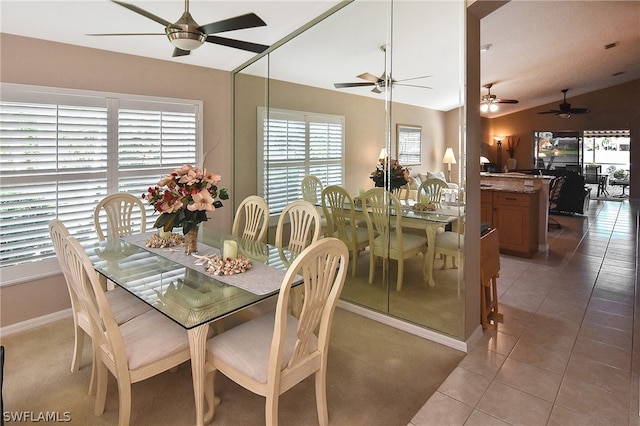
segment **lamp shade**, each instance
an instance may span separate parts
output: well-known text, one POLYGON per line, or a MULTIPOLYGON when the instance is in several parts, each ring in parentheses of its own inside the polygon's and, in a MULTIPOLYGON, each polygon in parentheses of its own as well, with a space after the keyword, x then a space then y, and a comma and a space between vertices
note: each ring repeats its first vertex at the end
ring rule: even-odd
POLYGON ((378 159, 379 158, 381 160, 386 159, 388 155, 387 152, 386 147, 382 147, 380 151, 378 159))
POLYGON ((481 156, 480 159, 480 164, 486 164, 490 163, 490 161, 487 157, 481 156))
POLYGON ((456 160, 455 155, 452 148, 447 148, 444 155, 443 159, 443 163, 448 164, 457 164, 456 160))

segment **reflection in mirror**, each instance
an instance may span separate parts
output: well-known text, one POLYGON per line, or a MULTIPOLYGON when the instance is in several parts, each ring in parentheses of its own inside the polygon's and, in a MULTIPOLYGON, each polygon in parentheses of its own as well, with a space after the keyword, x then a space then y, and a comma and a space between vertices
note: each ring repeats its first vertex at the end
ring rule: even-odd
MULTIPOLYGON (((402 228, 407 243, 413 236, 427 238, 428 252, 405 259, 402 289, 397 291, 398 261, 391 260, 375 266, 375 277, 369 285, 369 248, 359 252, 357 276, 348 276, 341 296, 342 300, 460 339, 464 338, 464 282, 463 278, 465 153, 461 137, 464 127, 462 111, 464 86, 463 75, 463 49, 464 1, 417 2, 416 1, 354 1, 234 75, 235 127, 235 195, 240 199, 251 194, 264 194, 272 189, 262 185, 264 173, 256 118, 259 107, 343 118, 344 154, 340 168, 342 184, 354 198, 375 186, 369 174, 375 170, 382 146, 393 160, 398 158, 397 125, 409 123, 420 130, 420 158, 411 161, 407 203, 398 211, 389 210, 389 216, 403 214, 402 228), (417 190, 422 180, 431 177, 447 178, 443 156, 447 147, 451 147, 458 157, 441 203, 423 210, 416 206, 417 190), (348 87, 335 83, 357 83, 365 84, 348 87)), ((359 226, 367 227, 361 210, 356 220, 359 226)), ((305 176, 283 175, 282 179, 290 182, 305 176)))

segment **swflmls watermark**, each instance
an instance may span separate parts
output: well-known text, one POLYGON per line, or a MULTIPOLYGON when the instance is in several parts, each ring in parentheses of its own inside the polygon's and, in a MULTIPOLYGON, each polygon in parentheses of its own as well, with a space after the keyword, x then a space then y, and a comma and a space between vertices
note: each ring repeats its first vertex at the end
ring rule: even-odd
POLYGON ((71 412, 49 411, 42 411, 38 412, 26 411, 8 411, 3 413, 3 419, 5 423, 14 422, 58 422, 62 423, 71 421, 71 412))

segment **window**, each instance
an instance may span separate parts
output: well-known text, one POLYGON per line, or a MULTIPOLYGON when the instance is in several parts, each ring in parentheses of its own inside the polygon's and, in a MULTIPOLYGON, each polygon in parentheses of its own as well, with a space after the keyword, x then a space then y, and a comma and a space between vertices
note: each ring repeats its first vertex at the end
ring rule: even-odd
POLYGON ((421 164, 421 127, 417 126, 402 125, 398 124, 397 129, 398 147, 397 145, 398 158, 398 162, 403 165, 417 165, 421 164))
POLYGON ((313 175, 322 180, 323 186, 343 184, 344 155, 344 117, 282 110, 267 109, 259 106, 258 153, 259 188, 268 204, 271 214, 278 215, 288 203, 302 198, 301 185, 303 177, 313 175))
POLYGON ((73 236, 86 243, 97 240, 93 225, 93 208, 105 195, 116 192, 129 192, 139 197, 165 173, 185 163, 194 163, 199 156, 200 144, 199 102, 161 99, 104 93, 4 84, 0 104, 0 165, 3 171, 0 186, 0 263, 4 284, 14 276, 16 280, 48 274, 58 269, 48 231, 48 222, 56 217, 64 222, 73 236), (35 261, 43 261, 35 268, 31 265, 35 261))

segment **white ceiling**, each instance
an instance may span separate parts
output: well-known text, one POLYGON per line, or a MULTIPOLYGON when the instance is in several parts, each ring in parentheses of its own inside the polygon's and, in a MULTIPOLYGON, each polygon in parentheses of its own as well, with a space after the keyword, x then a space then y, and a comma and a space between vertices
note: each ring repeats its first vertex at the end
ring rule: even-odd
MULTIPOLYGON (((497 113, 482 115, 493 117, 562 100, 562 89, 569 88, 568 98, 640 78, 640 1, 549 1, 513 0, 481 20, 481 44, 491 43, 493 48, 482 54, 481 84, 493 83, 492 93, 499 97, 520 100, 514 105, 503 104, 497 113), (618 47, 605 51, 604 45, 617 41, 618 47)), ((252 53, 207 43, 186 57, 171 58, 172 47, 164 36, 88 37, 88 33, 164 32, 162 25, 107 0, 63 1, 58 0, 26 1, 0 0, 0 32, 231 71, 251 58, 252 53)), ((330 19, 319 24, 296 40, 279 49, 271 58, 271 76, 333 90, 333 82, 355 82, 359 73, 383 74, 385 56, 378 48, 387 42, 389 31, 383 18, 387 12, 385 2, 370 0, 356 0, 330 19)), ((460 104, 459 83, 460 79, 459 28, 452 24, 462 5, 452 1, 396 1, 393 34, 393 61, 388 62, 396 80, 428 75, 433 77, 407 82, 434 87, 428 90, 395 86, 393 100, 446 111, 460 104)), ((191 0, 190 13, 200 25, 251 12, 258 14, 269 25, 221 34, 226 37, 271 45, 338 3, 334 0, 236 1, 191 0)), ((148 1, 126 0, 171 22, 176 21, 185 9, 182 0, 162 0, 148 1)), ((340 90, 375 97, 366 87, 340 90)))

